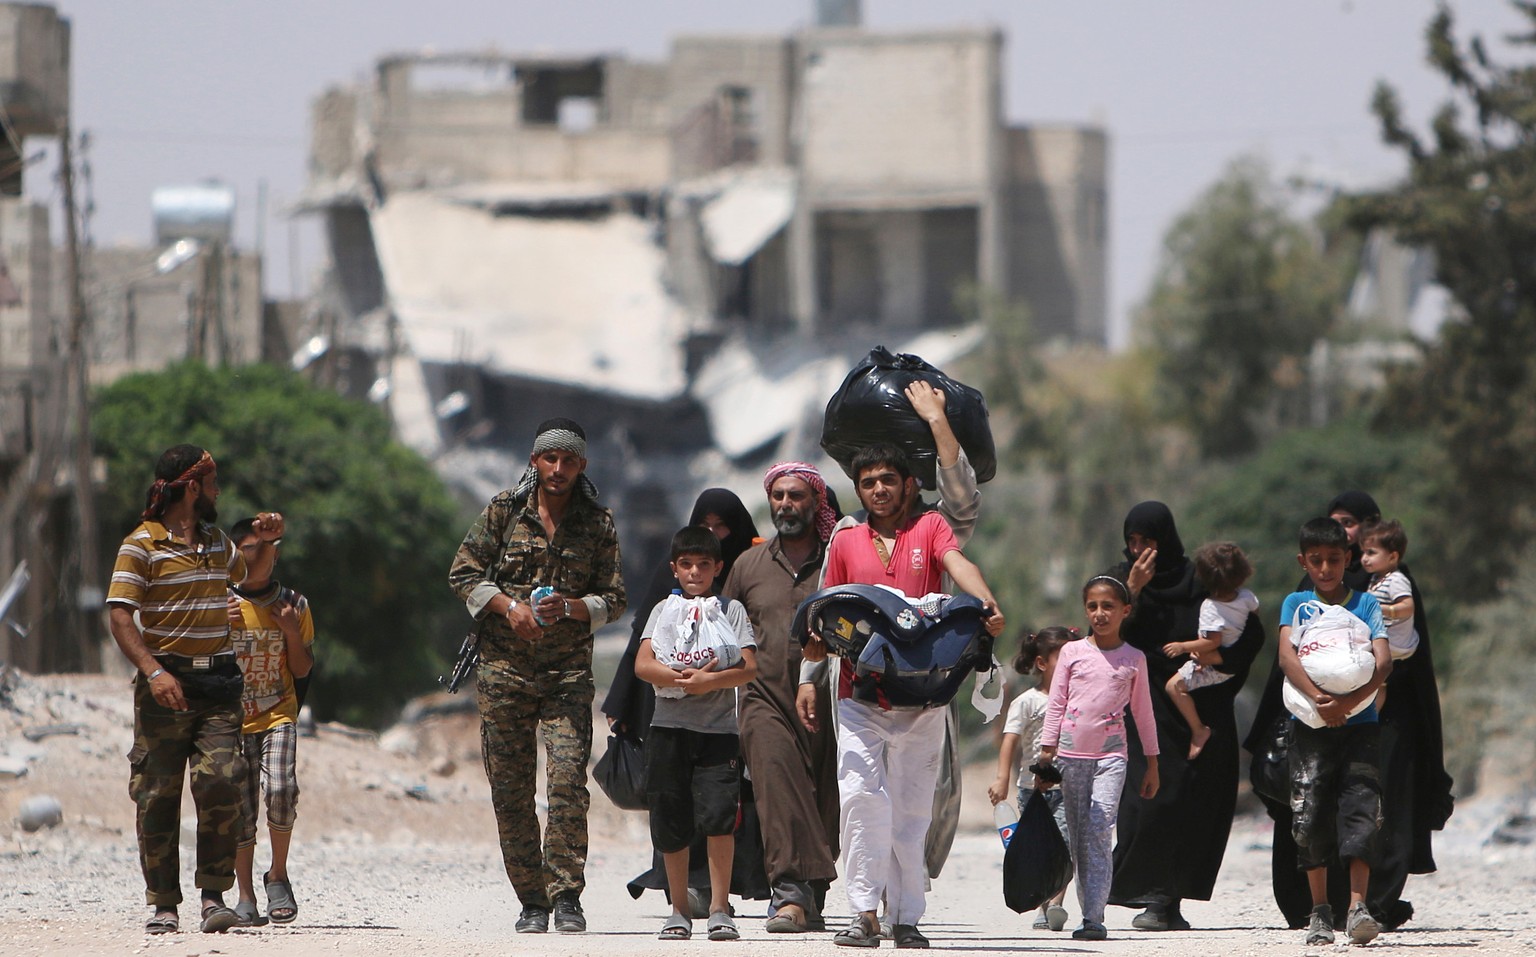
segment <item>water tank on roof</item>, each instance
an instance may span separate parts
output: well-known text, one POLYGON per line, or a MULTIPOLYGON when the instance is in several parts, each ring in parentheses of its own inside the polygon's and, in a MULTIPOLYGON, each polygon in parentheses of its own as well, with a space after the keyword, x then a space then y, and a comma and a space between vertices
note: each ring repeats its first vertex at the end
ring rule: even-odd
POLYGON ((160 187, 153 191, 151 201, 157 245, 166 246, 182 239, 195 239, 207 242, 229 243, 232 237, 236 193, 232 187, 217 182, 196 185, 160 187))

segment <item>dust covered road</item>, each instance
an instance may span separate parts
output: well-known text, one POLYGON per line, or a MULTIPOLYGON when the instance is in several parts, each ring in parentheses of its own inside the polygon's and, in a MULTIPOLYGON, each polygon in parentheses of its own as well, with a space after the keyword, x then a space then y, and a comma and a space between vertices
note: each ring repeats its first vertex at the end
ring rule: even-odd
MULTIPOLYGON (((0 750, 29 758, 25 776, 0 780, 0 819, 7 831, 0 857, 0 955, 360 955, 366 957, 505 954, 620 955, 703 948, 766 954, 831 954, 830 934, 773 937, 763 932, 764 902, 737 902, 742 942, 663 944, 654 937, 668 908, 657 892, 632 901, 623 884, 650 864, 644 816, 614 811, 595 793, 588 889, 583 900, 591 931, 585 935, 515 935, 518 905, 502 870, 482 771, 474 759, 473 721, 461 716, 426 719, 407 735, 385 735, 384 745, 333 728, 300 743, 302 795, 292 868, 301 910, 295 925, 198 935, 192 903, 182 904, 182 934, 147 938, 126 777, 128 693, 121 680, 77 676, 27 679, 0 713, 0 750), (38 793, 53 794, 65 805, 63 825, 28 834, 14 824, 19 801, 38 793), (29 742, 20 732, 51 724, 77 728, 29 742)), ((966 821, 944 874, 935 882, 924 927, 936 949, 972 953, 1255 955, 1316 953, 1329 948, 1305 948, 1301 933, 1281 928, 1269 892, 1268 820, 1242 817, 1236 824, 1215 900, 1184 906, 1197 931, 1153 934, 1130 930, 1131 910, 1110 908, 1108 942, 1088 943, 1029 928, 1029 918, 1006 910, 1001 895, 1001 854, 978 779, 967 782, 966 821)), ((1418 955, 1441 948, 1497 955, 1536 955, 1536 846, 1487 844, 1486 836, 1508 811, 1491 801, 1462 807, 1437 845, 1440 874, 1412 879, 1407 892, 1419 915, 1401 931, 1380 937, 1371 949, 1418 955)), ((190 815, 182 832, 184 888, 192 892, 190 815)), ((833 885, 829 922, 847 920, 840 887, 833 885)))

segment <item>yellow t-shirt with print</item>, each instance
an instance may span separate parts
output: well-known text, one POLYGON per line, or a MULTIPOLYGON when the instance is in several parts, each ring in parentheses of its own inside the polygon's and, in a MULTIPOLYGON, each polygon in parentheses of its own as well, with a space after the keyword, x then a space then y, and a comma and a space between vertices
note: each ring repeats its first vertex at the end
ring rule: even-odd
POLYGON ((297 720, 298 704, 293 675, 286 654, 286 640, 274 613, 281 599, 292 600, 297 607, 301 639, 308 648, 314 641, 313 622, 307 598, 280 585, 258 599, 238 594, 243 625, 231 628, 231 637, 244 678, 242 733, 255 734, 297 720))

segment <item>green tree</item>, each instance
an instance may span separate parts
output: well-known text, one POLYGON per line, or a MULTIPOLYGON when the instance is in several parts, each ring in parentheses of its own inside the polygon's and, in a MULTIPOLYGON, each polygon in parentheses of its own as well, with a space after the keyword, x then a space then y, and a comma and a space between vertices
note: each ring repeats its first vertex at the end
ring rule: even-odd
MULTIPOLYGON (((1383 417, 1430 426, 1446 450, 1448 463, 1441 503, 1430 530, 1446 558, 1449 583, 1470 600, 1489 597, 1506 577, 1533 530, 1530 484, 1536 464, 1536 65, 1495 65, 1479 38, 1462 47, 1454 34, 1452 13, 1442 7, 1427 29, 1428 60, 1451 83, 1452 95, 1433 118, 1428 141, 1407 127, 1394 89, 1379 84, 1372 103, 1386 142, 1400 149, 1408 161, 1408 178, 1394 189, 1344 199, 1345 214, 1358 229, 1389 228, 1402 242, 1434 251, 1437 281, 1450 292, 1464 315, 1446 323, 1420 365, 1396 377, 1383 417)), ((1536 3, 1511 4, 1525 18, 1528 32, 1508 38, 1519 48, 1536 46, 1536 3)))
POLYGON ((1153 357, 1165 414, 1189 430, 1205 456, 1232 457, 1254 451, 1269 435, 1305 422, 1305 361, 1314 342, 1328 333, 1336 316, 1346 277, 1342 257, 1327 255, 1316 229, 1292 216, 1261 161, 1240 158, 1169 230, 1158 275, 1138 322, 1141 343, 1153 357))
POLYGON ((215 370, 191 361, 158 372, 125 377, 97 393, 93 415, 98 453, 107 460, 109 489, 101 506, 106 541, 115 541, 136 525, 159 453, 184 441, 210 449, 220 466, 220 523, 226 525, 263 507, 282 511, 288 521, 277 577, 309 596, 317 626, 316 665, 310 701, 318 716, 374 725, 392 716, 404 699, 429 688, 441 670, 456 616, 463 613, 446 586, 446 572, 465 525, 444 486, 421 457, 391 439, 387 420, 378 409, 311 386, 294 373, 270 365, 215 370))
MULTIPOLYGON (((1316 429, 1294 430, 1267 444, 1263 451, 1194 488, 1186 510, 1180 514, 1180 530, 1188 551, 1205 541, 1232 540, 1242 545, 1256 569, 1250 586, 1269 608, 1277 608, 1302 575, 1296 560, 1298 531, 1303 522, 1320 515, 1333 496, 1348 488, 1368 489, 1389 517, 1400 519, 1411 532, 1407 559, 1425 592, 1442 595, 1444 564, 1433 548, 1425 548, 1418 531, 1435 507, 1433 475, 1444 463, 1430 438, 1422 433, 1373 429, 1367 414, 1357 414, 1316 429)), ((1449 604, 1431 601, 1432 608, 1449 604)))

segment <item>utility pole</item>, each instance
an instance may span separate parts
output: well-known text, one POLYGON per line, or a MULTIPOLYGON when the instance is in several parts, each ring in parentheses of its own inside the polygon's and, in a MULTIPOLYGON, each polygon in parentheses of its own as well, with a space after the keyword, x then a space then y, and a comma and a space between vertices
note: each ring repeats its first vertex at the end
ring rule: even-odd
POLYGON ((69 325, 67 365, 73 409, 73 463, 77 532, 75 599, 67 620, 75 623, 79 669, 99 672, 101 663, 95 612, 105 599, 100 579, 98 533, 94 493, 94 454, 90 418, 88 326, 81 271, 81 255, 73 169, 72 132, 68 119, 63 119, 60 139, 61 187, 63 200, 66 247, 66 272, 69 302, 69 325))

